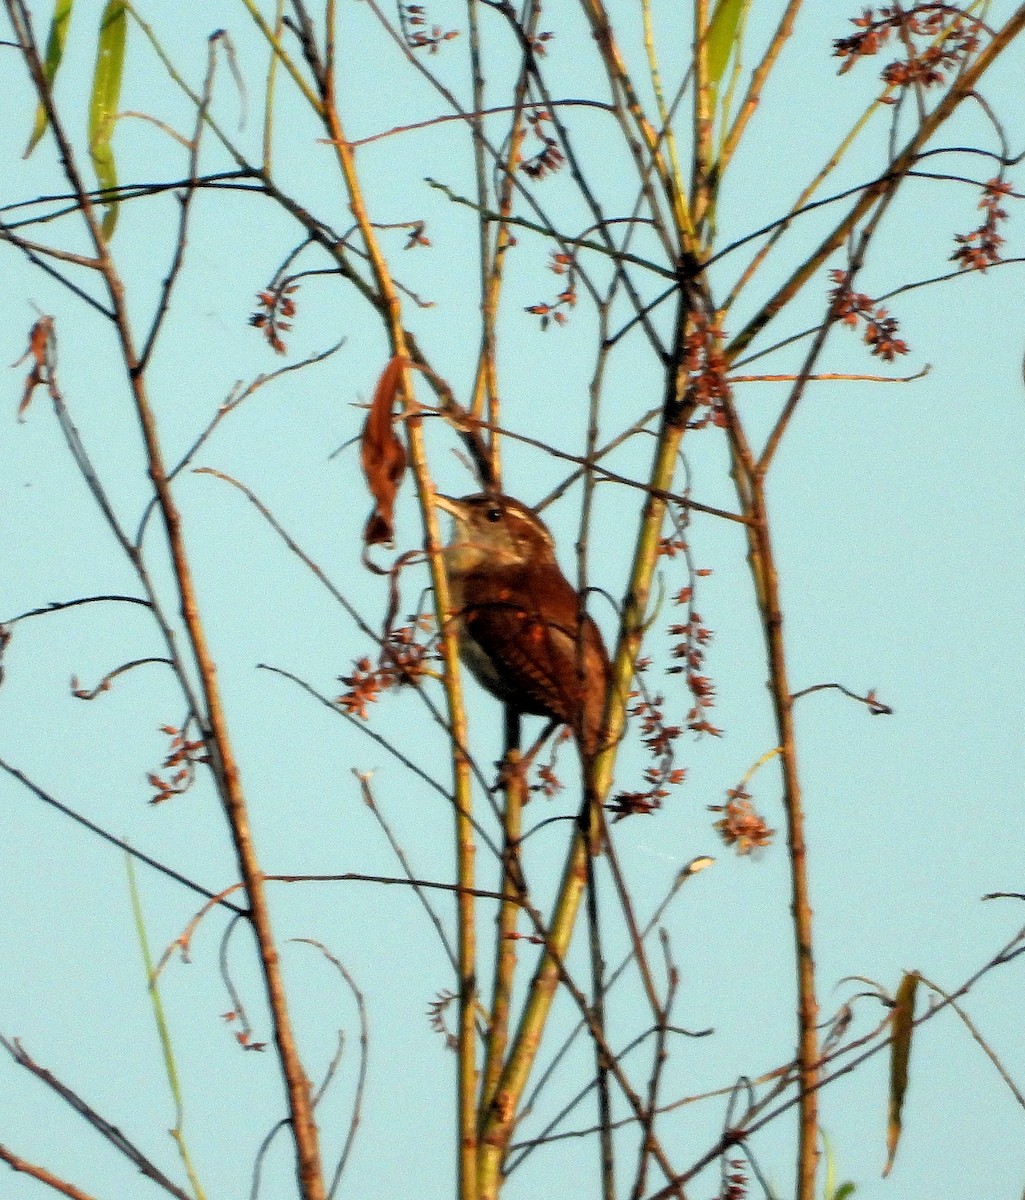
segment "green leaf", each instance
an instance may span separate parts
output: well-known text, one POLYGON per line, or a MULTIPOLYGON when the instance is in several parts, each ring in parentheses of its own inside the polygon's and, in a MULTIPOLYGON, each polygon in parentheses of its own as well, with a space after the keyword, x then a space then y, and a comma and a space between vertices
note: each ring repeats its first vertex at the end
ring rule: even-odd
MULTIPOLYGON (((120 98, 127 34, 127 17, 125 0, 108 0, 101 18, 93 85, 90 101, 88 134, 90 151, 100 189, 111 189, 117 187, 117 174, 111 144, 120 98)), ((106 205, 102 226, 103 236, 109 239, 114 231, 117 215, 116 203, 106 205)))
MULTIPOLYGON (((43 68, 43 73, 47 83, 51 89, 62 60, 74 0, 55 0, 54 11, 49 31, 43 68)), ((49 119, 45 108, 41 102, 37 107, 33 129, 24 154, 25 159, 29 157, 47 129, 49 119)))
POLYGON ((915 1001, 919 977, 914 973, 905 973, 898 988, 891 1018, 892 1033, 887 1138, 887 1159, 883 1171, 884 1178, 888 1175, 892 1167, 902 1128, 902 1110, 907 1086, 915 1001))
POLYGON ((717 88, 724 74, 737 40, 741 17, 745 6, 745 0, 718 0, 709 23, 706 36, 706 55, 708 78, 713 88, 717 88))
POLYGON ((835 1160, 830 1140, 824 1129, 820 1130, 823 1146, 823 1155, 825 1170, 825 1175, 823 1191, 824 1200, 834 1200, 835 1178, 835 1160))
POLYGON ((853 1182, 847 1181, 840 1185, 836 1186, 836 1162, 831 1143, 825 1130, 820 1130, 823 1144, 823 1155, 825 1170, 823 1193, 824 1200, 846 1200, 854 1194, 856 1188, 853 1182))

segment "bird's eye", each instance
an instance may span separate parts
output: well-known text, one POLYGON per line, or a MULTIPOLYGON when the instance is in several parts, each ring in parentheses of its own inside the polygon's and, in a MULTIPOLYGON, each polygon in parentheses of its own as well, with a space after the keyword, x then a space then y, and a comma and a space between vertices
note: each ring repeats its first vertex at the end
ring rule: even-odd
POLYGON ((494 523, 498 522, 501 518, 502 514, 500 507, 490 507, 486 512, 486 518, 489 522, 494 523))

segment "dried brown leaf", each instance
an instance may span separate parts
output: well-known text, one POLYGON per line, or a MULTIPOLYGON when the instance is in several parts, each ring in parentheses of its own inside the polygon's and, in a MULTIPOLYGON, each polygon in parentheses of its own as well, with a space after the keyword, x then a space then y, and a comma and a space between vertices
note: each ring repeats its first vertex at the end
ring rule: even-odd
POLYGON ((406 452, 393 427, 393 407, 408 360, 400 356, 393 356, 379 379, 361 437, 361 464, 375 505, 364 530, 364 545, 390 544, 394 537, 393 514, 395 498, 406 468, 406 452))

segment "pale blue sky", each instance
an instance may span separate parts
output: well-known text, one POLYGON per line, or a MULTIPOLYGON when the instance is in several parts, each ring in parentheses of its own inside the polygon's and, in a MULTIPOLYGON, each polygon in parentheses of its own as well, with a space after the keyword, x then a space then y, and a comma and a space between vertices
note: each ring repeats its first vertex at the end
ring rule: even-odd
MULTIPOLYGON (((770 487, 794 689, 829 680, 878 694, 896 713, 880 718, 828 691, 798 705, 823 1014, 832 1013, 867 975, 892 991, 907 968, 951 989, 990 957, 1025 920, 1018 901, 979 902, 984 892, 1021 889, 1023 731, 1022 316, 1019 266, 908 293, 891 304, 912 351, 892 373, 932 372, 913 385, 825 383, 810 387, 777 460, 770 487)), ((293 671, 328 697, 367 645, 341 610, 238 493, 210 477, 186 476, 176 489, 250 801, 258 849, 267 872, 398 872, 350 771, 373 771, 375 794, 422 877, 451 879, 450 809, 370 741, 259 662, 293 671)), ((786 849, 778 842, 754 860, 738 860, 718 842, 708 811, 774 743, 761 644, 739 527, 696 516, 689 537, 703 579, 697 608, 715 635, 708 657, 723 738, 680 742, 688 779, 657 816, 621 823, 615 833, 644 918, 688 859, 710 853, 718 862, 686 885, 667 922, 681 976, 677 1022, 717 1034, 676 1046, 665 1096, 693 1094, 784 1062, 794 1043, 786 849)), ((12 1036, 179 1178, 169 1127, 173 1121, 131 916, 122 857, 1 774, 0 1032, 12 1036)), ((105 828, 214 889, 236 877, 223 820, 209 787, 153 809, 145 777, 166 751, 158 726, 182 720, 183 703, 162 667, 139 668, 92 705, 67 694, 72 674, 88 686, 125 660, 161 652, 143 609, 96 605, 18 625, 0 695, 0 756, 105 828)), ((414 897, 399 888, 278 884, 272 898, 279 936, 319 938, 344 962, 368 998, 372 1055, 362 1126, 341 1194, 444 1200, 453 1194, 452 1063, 425 1010, 452 981, 446 960, 414 897)), ((357 431, 387 349, 353 289, 317 278, 302 285, 289 360, 348 339, 329 361, 271 383, 226 420, 197 459, 247 482, 372 623, 384 617, 385 587, 360 566, 358 538, 367 509, 354 450, 328 457, 357 431)), ((886 1056, 823 1093, 823 1119, 843 1178, 856 1180, 859 1197, 1019 1198, 1025 1114, 955 1016, 946 1013, 922 1028, 914 1053, 903 1140, 891 1179, 883 1182, 886 1056)), ((282 365, 246 321, 257 293, 298 238, 294 227, 264 200, 210 193, 196 197, 189 258, 150 378, 168 458, 175 461, 236 383, 282 365)), ((137 588, 73 466, 44 396, 17 425, 22 369, 7 372, 0 436, 0 620, 48 602, 137 588)), ((432 247, 399 254, 403 232, 384 235, 401 281, 436 306, 405 314, 431 359, 465 399, 477 343, 475 219, 421 182, 428 174, 470 195, 470 155, 457 125, 376 143, 359 154, 375 221, 427 220, 432 247)), ((247 1197, 254 1150, 282 1111, 275 1060, 234 1047, 216 961, 224 919, 213 913, 199 929, 190 965, 171 964, 161 983, 186 1098, 186 1132, 208 1197, 247 1197)), ((879 87, 872 62, 837 80, 829 48, 861 7, 813 3, 722 189, 719 224, 722 245, 779 216, 879 87)), ((61 386, 90 453, 130 528, 148 492, 139 445, 111 333, 57 286, 4 249, 0 364, 18 359, 37 307, 57 318, 61 386)), ((506 422, 579 452, 593 350, 593 315, 582 300, 567 327, 542 333, 522 308, 557 292, 544 241, 524 234, 510 264, 500 356, 506 422)), ((49 1092, 0 1056, 0 1141, 105 1199, 154 1193, 49 1092)), ((888 215, 857 287, 872 295, 947 271, 954 235, 977 225, 977 188, 910 180, 888 215)), ((352 997, 315 950, 282 947, 308 1070, 318 1080, 345 1030, 341 1072, 321 1111, 326 1162, 344 1141, 357 1064, 358 1028, 352 997)), ((340 88, 353 139, 443 110, 378 37, 367 5, 341 5, 340 88)), ((291 98, 278 118, 277 163, 284 183, 339 231, 350 221, 328 148, 291 98)), ((6 114, 0 205, 61 189, 51 141, 20 161, 33 113, 13 51, 0 48, 0 110, 6 114)), ((202 79, 208 34, 227 27, 244 65, 266 61, 240 5, 183 2, 144 7, 191 81, 202 79)), ((174 240, 176 202, 161 197, 124 208, 115 240, 137 316, 149 312, 174 240)), ((1025 1082, 1021 963, 994 972, 970 997, 972 1017, 1021 1087, 1025 1082)), ((509 1184, 508 1196, 596 1194, 593 1146, 563 1142, 533 1155, 509 1184)), ((590 581, 621 595, 637 497, 600 486, 590 581)), ((659 400, 659 375, 636 338, 611 360, 602 429, 608 435, 659 400)), ((604 95, 576 9, 543 19, 558 95, 604 95)), ((122 105, 191 130, 191 119, 134 29, 122 105)), ((151 125, 125 119, 115 135, 122 179, 181 177, 184 153, 151 125)), ((98 1, 79 0, 58 95, 81 148, 98 1)), ((631 203, 607 116, 580 112, 575 137, 611 214, 631 203)), ((412 695, 379 704, 372 728, 397 739, 444 781, 442 742, 412 695)), ((182 930, 198 903, 170 880, 139 868, 150 938, 157 953, 182 930)), ((721 436, 708 429, 685 443, 696 499, 735 506, 721 436)), ((687 1163, 716 1138, 724 1106, 713 1100, 667 1118, 662 1132, 673 1159, 687 1163)), ((1008 51, 986 87, 1017 153, 1025 139, 1021 46, 1008 51)), ((798 227, 726 326, 735 332, 801 248, 813 247, 841 210, 830 208, 798 227)), ((533 503, 562 478, 563 466, 534 450, 506 446, 506 489, 533 503)), ((248 79, 248 126, 237 133, 238 98, 222 61, 216 110, 249 155, 259 156, 259 79, 248 79)), ((760 1164, 784 1196, 791 1185, 793 1124, 784 1118, 754 1141, 760 1164)), ((545 900, 558 879, 565 826, 554 824, 528 843, 528 872, 545 900)), ((259 1038, 269 1036, 245 930, 236 930, 230 955, 259 1038)), ((886 114, 837 177, 837 188, 870 179, 885 161, 886 114)), ((486 768, 500 751, 496 704, 470 686, 475 749, 486 768)), ((881 368, 852 333, 834 331, 821 369, 872 373, 881 368)), ((440 488, 473 490, 444 427, 427 430, 440 488)), ((567 175, 553 176, 539 194, 570 231, 587 225, 567 175)), ((737 392, 744 418, 768 429, 784 389, 762 383, 737 392)), ((780 324, 778 337, 820 320, 828 281, 823 273, 780 324)), ((583 1050, 523 1131, 536 1132, 589 1068, 583 1050)), ((264 1197, 294 1194, 283 1136, 266 1160, 264 1197)), ((426 61, 466 97, 465 38, 426 61)), ((997 144, 975 109, 940 137, 939 145, 997 144)), ((672 5, 658 9, 667 72, 690 38, 672 5)), ((546 513, 571 571, 576 495, 546 513)), ((769 824, 782 827, 778 779, 770 766, 751 785, 769 824)), ((623 1043, 645 1019, 629 984, 610 1004, 623 1043)), ((398 506, 399 549, 421 537, 411 488, 398 506)), ((615 457, 615 469, 644 476, 650 444, 637 439, 615 457)), ((616 770, 619 787, 636 787, 647 760, 627 745, 616 770)), ((989 165, 933 158, 929 169, 988 178, 989 165)), ((531 804, 527 825, 574 808, 567 796, 531 804)), ((743 249, 716 266, 712 283, 721 292, 747 260, 743 249)), ((29 1200, 41 1185, 7 1172, 0 1195, 29 1200)), ((753 3, 751 35, 759 45, 779 6, 753 3)), ((461 6, 437 0, 428 17, 462 28, 461 6)), ((800 348, 750 368, 792 371, 800 348)), ((1014 201, 1006 254, 1024 253, 1014 201)), ((688 698, 666 680, 670 709, 683 716, 688 698)), ((621 0, 609 9, 626 30, 637 14, 621 0)), ((709 1172, 689 1194, 713 1196, 718 1180, 709 1172)), ((494 862, 480 854, 481 884, 494 880, 494 862)), ((594 614, 610 635, 609 606, 597 601, 594 614)), ((857 1029, 883 1015, 866 1001, 857 1029)), ((204 169, 226 165, 210 141, 204 169)), ((994 24, 1013 10, 1007 1, 990 6, 994 24)), ((625 943, 613 922, 611 961, 625 943)), ((670 563, 667 593, 684 582, 670 563)))

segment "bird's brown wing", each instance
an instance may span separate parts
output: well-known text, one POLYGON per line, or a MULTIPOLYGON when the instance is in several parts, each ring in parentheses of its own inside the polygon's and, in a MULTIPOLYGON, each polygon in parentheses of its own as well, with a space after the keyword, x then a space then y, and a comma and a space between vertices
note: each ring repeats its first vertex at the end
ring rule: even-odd
POLYGON ((523 711, 565 720, 570 711, 569 700, 561 683, 562 672, 556 664, 562 664, 565 657, 563 643, 570 641, 563 632, 545 624, 522 608, 505 602, 478 604, 464 613, 466 631, 481 653, 483 663, 475 663, 472 651, 468 656, 470 664, 485 686, 523 711))
POLYGON ((558 570, 540 579, 535 568, 532 578, 533 588, 528 588, 521 577, 498 578, 482 597, 479 587, 475 593, 482 602, 467 607, 462 614, 465 630, 481 653, 477 662, 473 651, 466 655, 470 666, 484 686, 524 712, 544 715, 571 725, 588 751, 596 746, 609 670, 608 657, 598 628, 581 607, 577 594, 558 570))

